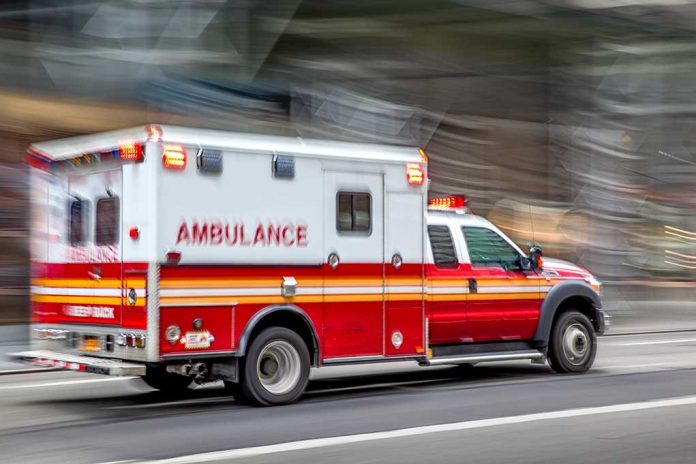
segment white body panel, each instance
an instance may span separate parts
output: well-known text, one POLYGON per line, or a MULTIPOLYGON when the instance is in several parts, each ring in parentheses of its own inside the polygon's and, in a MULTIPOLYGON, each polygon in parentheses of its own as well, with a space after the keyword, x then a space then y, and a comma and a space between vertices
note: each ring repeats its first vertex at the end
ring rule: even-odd
MULTIPOLYGON (((418 149, 387 146, 244 134, 166 126, 161 126, 161 141, 148 141, 148 130, 143 127, 36 144, 30 150, 53 161, 63 161, 88 153, 113 149, 124 143, 137 143, 145 145, 145 161, 140 163, 124 162, 118 169, 123 173, 118 192, 121 199, 120 255, 124 262, 165 263, 167 250, 181 251, 181 264, 252 264, 318 265, 325 262, 333 241, 349 248, 351 239, 337 236, 335 216, 327 217, 327 202, 336 202, 336 188, 369 186, 374 189, 373 230, 381 239, 368 246, 355 246, 350 261, 367 263, 388 260, 397 250, 405 262, 423 262, 426 185, 408 185, 406 177, 406 163, 419 163, 426 168, 418 149), (198 149, 213 149, 222 151, 223 166, 220 174, 202 173, 195 164, 198 149), (183 171, 163 167, 161 156, 164 144, 180 144, 186 148, 187 163, 183 171), (272 160, 275 154, 294 157, 296 175, 291 179, 273 177, 272 160), (333 171, 347 174, 327 192, 325 180, 333 171), (129 239, 129 230, 135 227, 140 231, 137 239, 129 239), (378 184, 365 179, 380 179, 378 184)), ((46 199, 47 209, 35 214, 47 216, 45 236, 58 235, 67 241, 68 178, 52 176, 46 181, 39 175, 35 186, 46 199)), ((51 246, 48 262, 67 262, 67 250, 51 246)), ((105 179, 97 179, 94 188, 102 190, 105 179)), ((88 168, 79 168, 75 175, 93 172, 88 168)), ((39 258, 45 245, 36 244, 36 253, 39 258)))

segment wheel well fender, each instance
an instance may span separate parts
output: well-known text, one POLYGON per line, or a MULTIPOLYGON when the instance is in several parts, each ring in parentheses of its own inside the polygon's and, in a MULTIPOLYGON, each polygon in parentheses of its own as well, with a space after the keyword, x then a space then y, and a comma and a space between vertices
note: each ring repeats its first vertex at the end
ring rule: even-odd
POLYGON ((319 341, 316 329, 310 317, 299 307, 292 305, 272 305, 264 308, 252 316, 246 324, 241 334, 235 356, 240 357, 245 356, 249 345, 255 336, 265 328, 274 326, 285 327, 295 331, 304 341, 310 353, 311 365, 317 367, 319 360, 319 341))
POLYGON ((566 281, 555 285, 547 294, 541 306, 540 311, 539 320, 534 338, 534 344, 539 347, 546 347, 549 341, 552 327, 557 315, 561 313, 565 308, 572 307, 577 310, 584 313, 592 322, 596 330, 598 327, 598 316, 597 312, 602 306, 599 294, 586 283, 577 281, 566 281))

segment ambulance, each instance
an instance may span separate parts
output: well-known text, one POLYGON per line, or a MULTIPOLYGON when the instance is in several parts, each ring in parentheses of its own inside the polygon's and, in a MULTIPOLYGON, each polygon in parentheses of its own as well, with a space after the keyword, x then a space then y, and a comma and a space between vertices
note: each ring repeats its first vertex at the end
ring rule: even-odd
POLYGON ((428 159, 423 149, 235 133, 160 125, 146 126, 31 145, 27 157, 31 173, 31 298, 32 350, 16 354, 29 363, 107 375, 140 376, 153 388, 176 393, 198 383, 221 380, 237 398, 261 405, 284 404, 298 399, 306 388, 311 367, 410 360, 424 366, 473 364, 491 361, 529 360, 546 363, 559 373, 583 373, 592 366, 596 352, 596 336, 605 330, 606 318, 600 302, 600 282, 586 270, 567 262, 542 257, 539 247, 525 253, 493 224, 469 212, 466 197, 455 196, 428 198, 428 159))

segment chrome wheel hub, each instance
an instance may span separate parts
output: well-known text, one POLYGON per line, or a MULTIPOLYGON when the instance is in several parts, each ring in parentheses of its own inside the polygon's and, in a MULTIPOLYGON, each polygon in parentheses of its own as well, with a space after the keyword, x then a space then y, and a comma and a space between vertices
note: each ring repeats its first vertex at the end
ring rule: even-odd
POLYGON ((289 343, 283 340, 277 340, 271 342, 264 347, 257 361, 257 375, 263 388, 269 392, 276 395, 286 394, 296 387, 301 377, 301 362, 299 354, 295 348, 289 343))
POLYGON ((565 328, 563 334, 562 341, 565 358, 573 365, 582 365, 590 354, 591 345, 590 336, 586 328, 581 323, 574 323, 565 328))

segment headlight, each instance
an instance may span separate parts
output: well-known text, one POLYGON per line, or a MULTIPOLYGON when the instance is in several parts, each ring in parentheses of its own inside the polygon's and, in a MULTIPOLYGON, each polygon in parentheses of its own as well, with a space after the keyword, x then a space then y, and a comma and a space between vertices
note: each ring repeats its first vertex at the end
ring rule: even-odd
POLYGON ((181 335, 181 331, 178 325, 171 325, 166 328, 165 335, 166 339, 173 345, 178 341, 181 335))

